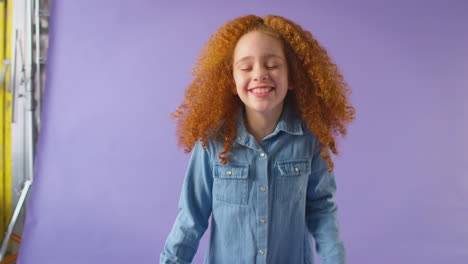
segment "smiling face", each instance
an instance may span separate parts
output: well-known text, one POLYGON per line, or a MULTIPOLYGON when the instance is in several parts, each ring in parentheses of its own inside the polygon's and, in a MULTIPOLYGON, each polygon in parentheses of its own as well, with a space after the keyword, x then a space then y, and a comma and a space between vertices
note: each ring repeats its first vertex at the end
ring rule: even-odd
POLYGON ((233 74, 236 87, 236 91, 244 105, 247 115, 253 111, 265 115, 276 115, 281 113, 285 96, 290 88, 288 82, 288 70, 287 63, 282 43, 276 38, 269 34, 259 31, 253 31, 242 36, 235 47, 233 59, 233 74))

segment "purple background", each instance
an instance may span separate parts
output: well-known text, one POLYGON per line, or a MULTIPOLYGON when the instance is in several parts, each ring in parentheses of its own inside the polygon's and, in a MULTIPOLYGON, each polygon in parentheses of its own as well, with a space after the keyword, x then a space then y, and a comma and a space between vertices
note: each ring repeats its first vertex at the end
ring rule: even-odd
MULTIPOLYGON (((348 256, 348 263, 396 263, 457 264, 468 263, 468 217, 467 136, 468 66, 468 3, 464 1, 337 1, 202 1, 165 3, 147 0, 84 0, 80 1, 53 1, 46 92, 43 113, 43 126, 39 141, 35 181, 31 194, 19 260, 19 264, 130 263, 158 263, 159 256, 176 215, 181 185, 189 156, 176 146, 175 123, 167 117, 181 101, 184 89, 191 80, 190 71, 198 53, 211 34, 224 23, 237 16, 254 13, 259 15, 276 14, 288 17, 310 30, 332 55, 353 90, 351 101, 357 111, 357 120, 350 126, 348 138, 340 141, 341 156, 335 158, 338 188, 339 218, 348 256)), ((194 263, 201 263, 206 247, 209 231, 203 238, 194 263)))

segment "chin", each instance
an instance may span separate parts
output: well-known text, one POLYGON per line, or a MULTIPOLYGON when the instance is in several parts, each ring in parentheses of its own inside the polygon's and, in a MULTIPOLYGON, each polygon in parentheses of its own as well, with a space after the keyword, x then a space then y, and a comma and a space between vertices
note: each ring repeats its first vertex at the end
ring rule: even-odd
POLYGON ((267 114, 272 112, 280 106, 278 105, 276 106, 255 106, 251 107, 247 106, 247 108, 251 111, 263 114, 267 114))

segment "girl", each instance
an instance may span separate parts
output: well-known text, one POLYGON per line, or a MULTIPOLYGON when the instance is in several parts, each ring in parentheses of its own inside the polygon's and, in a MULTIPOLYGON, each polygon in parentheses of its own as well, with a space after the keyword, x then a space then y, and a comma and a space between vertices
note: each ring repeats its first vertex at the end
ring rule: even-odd
POLYGON ((350 91, 334 63, 310 33, 286 18, 270 15, 263 18, 251 15, 237 18, 225 24, 209 40, 193 70, 194 80, 186 90, 184 101, 173 115, 178 121, 178 141, 188 152, 193 151, 184 181, 179 203, 179 212, 160 257, 160 263, 191 263, 211 216, 211 236, 204 263, 224 264, 263 263, 313 263, 313 240, 322 264, 341 264, 345 262, 345 250, 339 232, 334 196, 336 188, 330 151, 338 155, 335 138, 339 134, 346 135, 346 126, 354 119, 355 109, 347 102, 350 91))

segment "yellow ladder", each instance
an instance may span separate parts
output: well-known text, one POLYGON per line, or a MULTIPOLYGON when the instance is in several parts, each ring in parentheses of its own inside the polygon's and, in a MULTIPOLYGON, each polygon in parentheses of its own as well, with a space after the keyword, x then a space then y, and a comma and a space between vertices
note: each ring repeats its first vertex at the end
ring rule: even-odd
POLYGON ((0 72, 4 72, 4 78, 2 83, 0 83, 0 240, 3 240, 5 232, 7 229, 12 212, 12 174, 11 151, 11 119, 12 115, 11 110, 12 94, 8 92, 9 72, 10 72, 9 61, 11 59, 12 13, 12 5, 13 1, 9 0, 0 1, 0 72))

